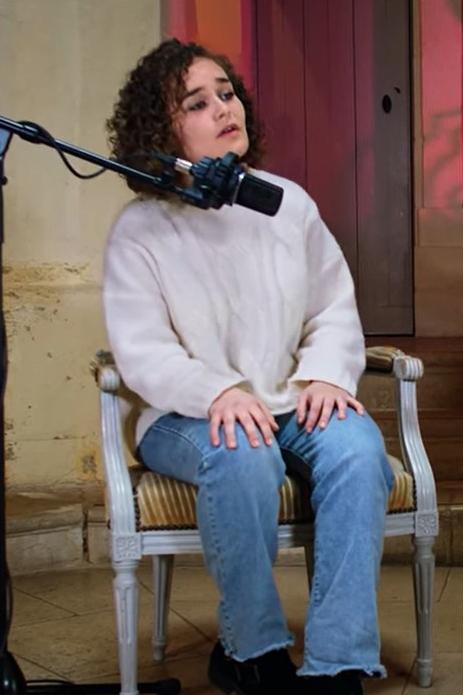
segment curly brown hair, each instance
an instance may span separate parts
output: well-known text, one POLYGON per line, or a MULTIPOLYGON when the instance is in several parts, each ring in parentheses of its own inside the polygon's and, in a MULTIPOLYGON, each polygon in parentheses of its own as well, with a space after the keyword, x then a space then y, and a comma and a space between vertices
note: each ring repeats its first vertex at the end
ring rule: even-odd
MULTIPOLYGON (((226 73, 238 98, 244 106, 249 147, 241 161, 250 166, 257 166, 263 154, 261 126, 255 116, 251 98, 242 80, 226 57, 212 52, 200 45, 193 43, 184 43, 170 38, 140 59, 121 90, 112 116, 106 123, 112 155, 122 163, 155 174, 159 173, 160 165, 153 156, 153 151, 182 156, 182 148, 173 128, 172 115, 179 106, 186 92, 184 80, 187 72, 195 58, 209 58, 218 64, 226 73)), ((165 196, 143 182, 127 177, 127 185, 135 192, 161 197, 165 196)))

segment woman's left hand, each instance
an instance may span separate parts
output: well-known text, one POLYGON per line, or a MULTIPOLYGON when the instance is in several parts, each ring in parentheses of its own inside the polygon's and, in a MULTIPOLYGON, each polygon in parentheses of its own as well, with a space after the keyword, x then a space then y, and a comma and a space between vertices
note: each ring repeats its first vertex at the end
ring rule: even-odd
POLYGON ((320 381, 312 381, 300 394, 298 400, 296 413, 298 424, 301 425, 305 422, 304 427, 308 433, 312 432, 313 428, 318 425, 322 430, 326 427, 333 411, 335 406, 338 412, 337 419, 345 419, 348 406, 352 407, 359 415, 363 415, 365 411, 364 406, 346 391, 338 387, 328 383, 320 381))

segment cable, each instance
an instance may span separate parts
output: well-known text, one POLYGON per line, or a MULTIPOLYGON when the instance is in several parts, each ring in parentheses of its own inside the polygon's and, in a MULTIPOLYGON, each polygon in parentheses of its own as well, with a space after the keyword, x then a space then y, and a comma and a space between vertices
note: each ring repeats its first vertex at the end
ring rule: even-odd
POLYGON ((35 129, 58 153, 66 167, 77 177, 81 179, 92 179, 104 173, 107 169, 103 167, 91 174, 83 174, 76 170, 68 160, 51 134, 44 128, 35 122, 27 121, 19 121, 20 124, 35 129))
POLYGON ((75 684, 70 680, 58 679, 36 679, 27 681, 28 685, 36 686, 44 684, 65 685, 69 685, 71 686, 75 684))

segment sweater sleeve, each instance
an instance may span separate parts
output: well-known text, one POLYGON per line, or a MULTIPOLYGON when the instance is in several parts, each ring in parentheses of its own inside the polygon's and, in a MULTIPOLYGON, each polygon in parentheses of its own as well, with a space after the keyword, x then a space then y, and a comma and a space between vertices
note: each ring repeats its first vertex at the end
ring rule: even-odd
POLYGON ((309 296, 301 338, 296 358, 298 366, 290 379, 291 382, 316 380, 327 382, 342 388, 355 396, 359 379, 365 367, 365 347, 363 333, 356 304, 354 284, 346 261, 338 244, 322 220, 313 202, 306 212, 305 226, 309 276, 309 296))
POLYGON ((210 404, 225 389, 242 384, 248 387, 242 375, 231 369, 221 373, 188 354, 174 329, 156 276, 154 260, 142 245, 131 239, 119 238, 108 242, 105 258, 103 299, 108 338, 117 364, 125 383, 151 406, 165 412, 175 412, 189 417, 207 418, 210 404))

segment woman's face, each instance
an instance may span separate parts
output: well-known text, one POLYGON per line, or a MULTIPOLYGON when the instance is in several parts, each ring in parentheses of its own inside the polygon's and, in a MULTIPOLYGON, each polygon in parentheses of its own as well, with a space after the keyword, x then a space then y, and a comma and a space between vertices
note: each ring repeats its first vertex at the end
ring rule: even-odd
POLYGON ((206 156, 215 158, 220 157, 231 151, 242 157, 248 149, 249 143, 245 122, 245 113, 243 105, 234 92, 232 85, 223 69, 210 58, 195 58, 186 75, 185 82, 186 94, 173 118, 173 127, 183 149, 183 156, 191 162, 195 162, 206 156))

